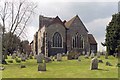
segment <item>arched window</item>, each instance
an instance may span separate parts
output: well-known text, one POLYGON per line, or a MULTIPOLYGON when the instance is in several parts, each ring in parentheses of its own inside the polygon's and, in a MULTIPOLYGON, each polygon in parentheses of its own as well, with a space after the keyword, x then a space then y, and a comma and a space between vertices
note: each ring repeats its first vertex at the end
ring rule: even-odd
POLYGON ((77 32, 76 34, 73 38, 72 36, 72 48, 83 48, 84 42, 83 36, 81 35, 79 36, 77 32))
POLYGON ((80 48, 83 48, 84 44, 84 39, 82 35, 80 37, 80 48))
POLYGON ((53 47, 62 47, 62 39, 61 35, 57 32, 53 35, 53 47))

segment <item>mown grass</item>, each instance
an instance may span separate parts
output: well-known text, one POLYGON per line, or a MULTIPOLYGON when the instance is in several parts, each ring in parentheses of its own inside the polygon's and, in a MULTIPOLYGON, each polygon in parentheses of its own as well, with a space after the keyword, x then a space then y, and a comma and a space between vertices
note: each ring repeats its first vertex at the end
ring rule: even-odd
MULTIPOLYGON (((99 63, 99 70, 90 70, 90 63, 91 59, 84 59, 83 55, 82 57, 81 55, 81 59, 80 63, 78 60, 67 60, 67 58, 65 57, 63 57, 62 61, 59 62, 55 61, 51 62, 46 64, 47 68, 47 71, 43 72, 39 72, 37 71, 38 69, 38 65, 36 61, 36 59, 30 59, 25 62, 20 63, 16 63, 14 59, 13 63, 9 63, 8 65, 3 65, 5 68, 5 70, 3 70, 2 75, 3 78, 118 78, 118 67, 117 69, 116 65, 118 61, 118 59, 113 57, 114 56, 109 56, 109 59, 105 59, 103 56, 100 58, 97 59, 102 59, 104 63, 99 63), (105 63, 107 61, 108 61, 114 66, 106 66, 105 63), (26 68, 20 68, 20 64, 25 64, 26 66, 26 68)), ((8 60, 11 58, 9 57, 10 58, 6 60, 8 60)))

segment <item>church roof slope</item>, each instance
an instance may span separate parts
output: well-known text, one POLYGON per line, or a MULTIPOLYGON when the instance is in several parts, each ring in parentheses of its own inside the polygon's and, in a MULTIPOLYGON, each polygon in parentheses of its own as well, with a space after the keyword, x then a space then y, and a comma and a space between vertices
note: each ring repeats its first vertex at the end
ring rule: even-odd
POLYGON ((88 32, 88 31, 81 20, 77 14, 76 16, 75 16, 71 19, 65 23, 66 28, 69 28, 77 18, 78 18, 80 22, 83 26, 87 32, 88 32))
POLYGON ((95 39, 92 34, 88 34, 88 40, 90 44, 97 44, 96 40, 95 39))

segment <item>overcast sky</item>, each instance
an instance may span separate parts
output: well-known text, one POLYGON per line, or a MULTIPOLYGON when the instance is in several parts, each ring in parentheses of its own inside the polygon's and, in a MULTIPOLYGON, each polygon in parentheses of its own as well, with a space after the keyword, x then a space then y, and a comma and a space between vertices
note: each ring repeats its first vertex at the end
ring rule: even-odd
POLYGON ((35 12, 36 14, 31 18, 30 23, 27 27, 27 31, 26 29, 27 34, 27 38, 30 42, 31 41, 33 40, 33 36, 38 29, 39 27, 39 23, 38 18, 39 20, 39 15, 42 15, 50 17, 54 17, 58 16, 62 19, 60 20, 69 20, 76 15, 78 15, 83 22, 84 24, 88 30, 90 34, 93 34, 98 44, 98 50, 102 51, 102 50, 106 49, 102 47, 100 43, 103 42, 104 42, 105 37, 105 33, 106 25, 110 22, 112 15, 118 12, 118 1, 120 0, 108 0, 111 2, 108 2, 104 0, 30 0, 36 2, 38 6, 35 12))

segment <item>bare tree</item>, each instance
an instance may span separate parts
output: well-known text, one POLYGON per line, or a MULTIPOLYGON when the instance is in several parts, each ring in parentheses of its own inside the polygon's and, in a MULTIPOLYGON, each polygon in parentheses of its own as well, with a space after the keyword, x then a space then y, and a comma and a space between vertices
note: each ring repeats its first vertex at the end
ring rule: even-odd
MULTIPOLYGON (((28 2, 25 0, 18 0, 14 2, 4 2, 4 5, 0 6, 0 18, 2 22, 1 21, 2 27, 2 32, 3 30, 2 36, 3 42, 4 40, 4 35, 7 28, 7 32, 12 33, 12 35, 15 34, 19 37, 20 37, 24 30, 27 25, 27 24, 31 17, 34 13, 34 9, 35 10, 37 6, 36 4, 32 2, 28 2)), ((11 33, 9 36, 9 40, 6 42, 9 42, 5 44, 7 44, 12 40, 11 37, 11 33)), ((4 45, 3 46, 4 48, 4 45)))

